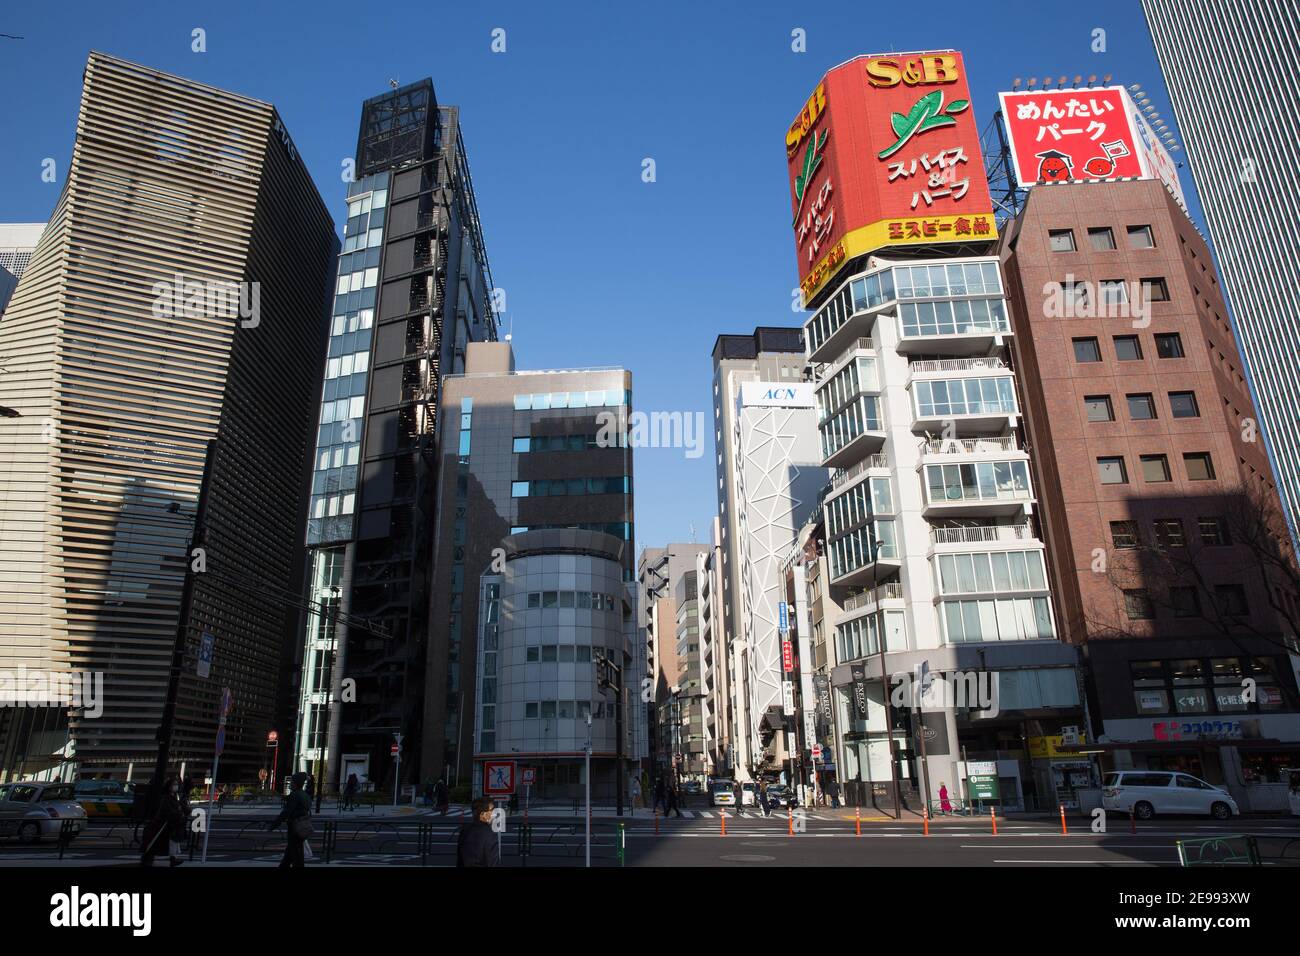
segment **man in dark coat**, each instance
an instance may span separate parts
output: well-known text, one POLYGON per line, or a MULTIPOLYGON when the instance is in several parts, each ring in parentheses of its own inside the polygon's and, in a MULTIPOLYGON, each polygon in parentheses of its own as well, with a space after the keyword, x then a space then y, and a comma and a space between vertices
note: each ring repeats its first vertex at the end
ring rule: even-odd
POLYGON ((280 813, 268 826, 268 830, 275 830, 281 823, 288 822, 285 852, 279 868, 301 868, 305 866, 304 847, 310 828, 311 799, 305 788, 308 774, 300 772, 294 774, 291 780, 291 790, 280 813))
POLYGON ((495 867, 499 864, 498 841, 491 824, 494 808, 494 803, 491 798, 482 797, 473 801, 472 807, 473 819, 462 827, 458 836, 457 851, 457 867, 495 867))
POLYGON ((165 778, 164 788, 157 811, 142 833, 142 866, 152 866, 155 855, 164 850, 168 851, 170 866, 178 866, 183 862, 179 855, 179 842, 187 830, 188 819, 180 793, 181 783, 175 776, 165 778))

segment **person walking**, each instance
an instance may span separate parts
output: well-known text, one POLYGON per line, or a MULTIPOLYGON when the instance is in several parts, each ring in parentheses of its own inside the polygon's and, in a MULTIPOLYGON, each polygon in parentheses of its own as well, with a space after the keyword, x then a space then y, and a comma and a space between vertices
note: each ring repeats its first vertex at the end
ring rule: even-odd
POLYGON ((448 813, 450 801, 449 788, 446 782, 443 778, 439 778, 434 788, 435 802, 439 811, 440 815, 444 816, 448 813))
POLYGON ((669 783, 666 788, 666 800, 665 819, 675 812, 679 818, 683 816, 679 807, 679 796, 677 784, 669 783))
POLYGON ((948 791, 945 783, 941 781, 938 793, 941 813, 946 814, 951 814, 953 810, 948 791))
POLYGON ((274 831, 282 823, 287 822, 287 835, 284 855, 279 865, 280 868, 305 867, 304 844, 312 833, 311 816, 311 799, 306 789, 308 774, 299 771, 292 776, 290 792, 279 815, 267 827, 268 831, 274 831))
POLYGON ((156 811, 142 835, 142 847, 141 866, 151 867, 156 855, 165 847, 168 853, 170 866, 174 867, 182 864, 180 838, 185 833, 187 818, 180 796, 180 781, 175 777, 166 777, 163 793, 156 811))
POLYGON ((457 867, 496 867, 499 863, 498 841, 492 829, 492 818, 495 804, 491 798, 481 797, 472 802, 472 820, 460 828, 457 843, 457 867))
POLYGON ((635 814, 635 810, 640 801, 641 795, 641 786, 639 781, 634 774, 629 779, 628 788, 629 800, 633 815, 635 814))
POLYGON ((356 809, 357 805, 357 797, 359 790, 360 782, 356 773, 352 771, 349 775, 344 788, 343 810, 356 809))
POLYGON ((654 791, 654 807, 657 811, 662 804, 666 815, 667 811, 667 805, 664 779, 661 777, 655 780, 654 791))
POLYGON ((768 787, 766 779, 760 779, 759 784, 758 797, 759 803, 765 817, 770 817, 771 813, 771 808, 768 796, 768 787))

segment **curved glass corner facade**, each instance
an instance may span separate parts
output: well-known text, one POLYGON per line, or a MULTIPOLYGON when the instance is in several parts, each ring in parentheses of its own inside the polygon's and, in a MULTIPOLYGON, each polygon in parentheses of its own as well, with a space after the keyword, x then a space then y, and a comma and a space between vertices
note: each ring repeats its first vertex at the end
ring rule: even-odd
MULTIPOLYGON (((842 287, 804 327, 810 355, 816 352, 854 315, 874 310, 894 301, 913 299, 924 300, 988 296, 996 300, 1004 294, 997 260, 990 258, 947 263, 890 266, 847 280, 842 287)), ((972 307, 972 315, 963 319, 966 311, 949 309, 944 312, 953 326, 975 323, 964 331, 983 331, 985 326, 1001 332, 1009 331, 1005 311, 999 301, 995 313, 992 305, 972 307)), ((922 317, 914 320, 913 327, 919 329, 930 324, 922 317)), ((914 335, 953 334, 918 330, 914 335)))

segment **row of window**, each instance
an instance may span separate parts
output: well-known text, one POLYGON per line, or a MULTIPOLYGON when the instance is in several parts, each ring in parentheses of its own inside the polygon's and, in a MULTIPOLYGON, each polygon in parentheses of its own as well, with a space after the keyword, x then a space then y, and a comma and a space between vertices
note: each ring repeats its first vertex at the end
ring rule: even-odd
MULTIPOLYGON (((1248 617, 1250 613, 1244 586, 1239 584, 1214 585, 1213 608, 1219 615, 1230 617, 1248 617)), ((1167 609, 1175 618, 1194 618, 1203 616, 1200 588, 1192 586, 1174 586, 1169 588, 1167 609)), ((1131 620, 1150 620, 1156 618, 1156 604, 1150 589, 1145 588, 1123 589, 1127 617, 1131 620)))
POLYGON ((940 593, 944 595, 1029 590, 1043 590, 1047 588, 1042 551, 983 552, 960 554, 941 554, 937 556, 940 582, 940 593))
POLYGON ((594 702, 588 701, 551 701, 525 702, 525 719, 572 719, 585 720, 589 715, 594 719, 601 719, 612 715, 612 708, 608 708, 605 701, 598 700, 594 702))
MULTIPOLYGON (((836 627, 835 639, 839 662, 845 662, 880 653, 881 648, 881 614, 869 614, 849 621, 836 627)), ((898 611, 885 611, 883 615, 883 628, 886 650, 904 649, 906 645, 903 635, 905 624, 904 612, 898 611)))
MULTIPOLYGON (((1127 234, 1128 247, 1132 249, 1155 249, 1154 235, 1150 225, 1129 225, 1126 230, 1127 234)), ((1093 251, 1114 251, 1117 247, 1114 232, 1109 226, 1086 229, 1088 239, 1093 251)), ((1049 247, 1053 252, 1077 252, 1074 230, 1070 229, 1049 230, 1049 247)))
POLYGON ((1015 414, 1017 410, 1012 379, 1008 377, 982 377, 950 380, 920 380, 913 387, 917 415, 921 418, 947 417, 961 415, 1015 414))
POLYGON ((862 396, 820 426, 823 459, 830 457, 839 451, 865 432, 880 431, 883 426, 879 411, 879 399, 875 396, 862 396))
MULTIPOLYGON (((1059 284, 1064 304, 1073 309, 1082 311, 1090 304, 1092 284, 1089 280, 1062 280, 1059 284)), ((1098 299, 1102 305, 1122 305, 1129 302, 1129 283, 1122 279, 1105 279, 1097 281, 1098 299)), ((1162 277, 1142 277, 1139 282, 1143 302, 1160 302, 1169 301, 1169 294, 1166 280, 1162 277)))
POLYGON ((514 406, 516 410, 540 410, 574 408, 616 407, 630 404, 630 393, 622 389, 607 389, 582 391, 526 394, 515 395, 514 406))
POLYGON ((368 371, 369 350, 368 350, 327 359, 326 380, 362 373, 368 371))
POLYGON ((584 435, 577 435, 527 436, 518 436, 513 439, 513 453, 562 451, 580 451, 598 448, 598 436, 594 434, 584 435))
POLYGON ((1010 325, 1002 299, 973 299, 930 302, 902 303, 899 308, 902 337, 972 334, 979 333, 990 334, 1009 333, 1010 325))
POLYGON ((818 389, 816 395, 819 413, 819 422, 824 422, 848 402, 864 391, 871 392, 879 392, 879 382, 875 358, 868 356, 858 356, 818 389))
MULTIPOLYGON (((1162 549, 1187 547, 1187 539, 1182 520, 1178 518, 1158 518, 1153 521, 1156 544, 1162 549)), ((1228 546, 1231 541, 1226 521, 1220 517, 1197 517, 1197 532, 1203 546, 1228 546)), ((1122 520, 1109 522, 1113 547, 1120 550, 1137 548, 1141 542, 1138 522, 1133 520, 1122 520)))
POLYGON ((959 296, 1002 295, 1000 272, 996 262, 984 261, 910 266, 897 266, 855 279, 848 283, 805 326, 810 351, 815 351, 855 313, 870 310, 895 299, 959 296))
POLYGON ((538 646, 531 646, 526 648, 526 661, 530 663, 542 662, 547 663, 590 663, 592 659, 592 649, 590 645, 581 644, 573 645, 566 644, 562 645, 547 644, 538 646))
POLYGON ((573 529, 602 532, 627 541, 633 541, 633 524, 629 522, 603 522, 601 523, 579 523, 521 526, 512 526, 510 534, 518 534, 533 530, 573 529))
POLYGON ((511 491, 512 497, 569 496, 608 494, 631 494, 631 476, 606 476, 597 477, 558 479, 544 479, 512 482, 511 491))
POLYGON ((894 522, 890 520, 878 520, 872 524, 865 525, 831 542, 828 548, 832 578, 838 578, 879 558, 891 559, 897 557, 894 522))
POLYGON ((587 609, 601 611, 614 611, 617 605, 617 600, 615 596, 597 592, 569 591, 555 591, 528 592, 526 608, 533 609, 566 608, 587 609))
POLYGON ((931 504, 975 500, 1020 499, 1028 498, 1030 494, 1027 461, 1009 461, 927 466, 926 471, 929 500, 931 504))
MULTIPOLYGON (((1125 458, 1121 456, 1108 456, 1096 458, 1099 482, 1104 485, 1128 484, 1129 479, 1125 458)), ((1211 455, 1207 452, 1192 452, 1182 454, 1187 481, 1212 480, 1216 477, 1211 455)), ((1172 480, 1168 458, 1166 454, 1139 455, 1141 471, 1146 482, 1168 482, 1172 480)))
MULTIPOLYGON (((1136 421, 1145 420, 1154 420, 1158 418, 1154 397, 1152 393, 1129 393, 1125 396, 1128 409, 1129 418, 1136 421)), ((1194 391, 1172 391, 1167 393, 1172 418, 1200 418, 1200 412, 1194 391)), ((1109 422, 1116 421, 1110 395, 1092 395, 1083 397, 1087 419, 1091 422, 1109 422)))
MULTIPOLYGON (((1117 361, 1140 361, 1144 356, 1139 335, 1118 335, 1112 337, 1117 361)), ((1154 338, 1157 357, 1161 359, 1177 359, 1186 357, 1179 333, 1172 333, 1155 333, 1154 338)), ((1080 363, 1094 363, 1103 361, 1098 338, 1094 337, 1075 337, 1072 341, 1076 361, 1080 363)))
POLYGON ((1048 599, 1044 597, 968 600, 943 602, 943 615, 947 642, 952 643, 976 643, 996 641, 1035 639, 1051 639, 1055 637, 1048 599))
POLYGON ((843 494, 831 499, 825 507, 828 533, 833 539, 847 529, 876 515, 892 514, 892 499, 889 478, 877 477, 857 484, 843 494))
POLYGON ((1132 687, 1138 712, 1145 715, 1188 714, 1233 714, 1274 711, 1286 708, 1277 662, 1272 657, 1243 659, 1227 658, 1130 661, 1132 687), (1253 698, 1245 689, 1246 677, 1255 681, 1253 698))

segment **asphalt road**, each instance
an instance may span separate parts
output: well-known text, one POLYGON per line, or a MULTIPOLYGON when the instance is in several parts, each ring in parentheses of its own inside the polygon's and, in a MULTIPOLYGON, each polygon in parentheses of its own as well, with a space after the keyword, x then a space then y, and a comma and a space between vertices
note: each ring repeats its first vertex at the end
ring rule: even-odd
MULTIPOLYGON (((1201 819, 1164 819, 1141 824, 1130 834, 1127 819, 1110 833, 1093 833, 1082 820, 1070 820, 1070 833, 1061 835, 1059 821, 1018 819, 1000 822, 995 837, 987 820, 935 822, 927 838, 914 823, 862 823, 862 836, 855 835, 853 819, 828 811, 812 811, 802 831, 790 836, 786 816, 728 815, 725 836, 716 810, 688 810, 688 818, 655 821, 643 811, 624 820, 625 866, 1034 866, 1057 868, 1084 866, 1129 867, 1178 866, 1177 839, 1227 834, 1254 834, 1267 866, 1300 866, 1300 820, 1238 820, 1222 823, 1201 819)), ((464 820, 422 814, 397 820, 354 818, 339 821, 332 866, 453 866, 456 834, 464 820), (420 854, 419 824, 427 824, 428 852, 420 854)), ((60 862, 56 848, 4 845, 0 850, 0 866, 110 867, 138 866, 138 850, 131 846, 131 827, 94 825, 68 848, 60 862)), ((531 855, 519 856, 520 817, 512 818, 501 840, 504 866, 582 866, 585 860, 585 830, 582 817, 531 815, 531 855)), ((231 816, 216 821, 210 834, 207 867, 277 865, 283 846, 283 831, 268 834, 257 817, 231 816)), ((592 866, 618 867, 616 821, 604 816, 593 821, 592 866)), ((313 840, 317 865, 324 865, 319 833, 313 840)), ((200 843, 188 865, 199 867, 200 843)))

